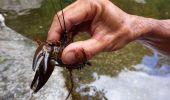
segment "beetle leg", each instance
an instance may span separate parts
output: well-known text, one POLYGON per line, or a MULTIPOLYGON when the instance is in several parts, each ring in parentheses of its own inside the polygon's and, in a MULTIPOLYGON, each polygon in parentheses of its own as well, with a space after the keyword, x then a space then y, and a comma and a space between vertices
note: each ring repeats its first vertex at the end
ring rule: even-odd
POLYGON ((38 84, 38 80, 39 74, 37 70, 34 77, 34 78, 31 84, 31 89, 33 89, 34 90, 36 86, 34 85, 38 84))
POLYGON ((60 68, 60 64, 56 61, 55 62, 55 66, 59 66, 60 68))
POLYGON ((35 40, 38 45, 42 45, 40 44, 42 43, 40 39, 37 39, 35 40))
POLYGON ((36 64, 38 59, 40 58, 38 57, 41 57, 43 53, 43 49, 42 49, 44 45, 44 43, 41 43, 36 50, 33 58, 33 62, 32 67, 33 71, 35 71, 36 64))
POLYGON ((48 65, 47 67, 49 58, 49 54, 46 50, 45 54, 44 63, 44 71, 46 74, 47 71, 47 69, 48 65))
POLYGON ((44 72, 43 61, 42 59, 42 63, 40 64, 42 64, 37 72, 38 74, 38 79, 35 85, 35 87, 33 91, 34 91, 35 94, 37 92, 44 86, 45 82, 45 77, 44 72))
POLYGON ((52 58, 54 59, 51 59, 51 63, 52 62, 54 66, 56 66, 60 67, 61 66, 56 59, 52 58))
POLYGON ((43 55, 43 50, 41 50, 36 56, 35 54, 35 58, 33 60, 33 65, 32 68, 34 72, 37 66, 37 64, 39 60, 43 55))
POLYGON ((49 68, 48 66, 47 71, 48 72, 44 73, 44 67, 45 69, 44 65, 45 67, 44 62, 44 58, 40 64, 40 65, 39 69, 36 71, 36 75, 38 72, 38 75, 37 82, 33 82, 36 84, 32 85, 35 87, 33 88, 32 88, 35 94, 37 92, 43 87, 50 77, 54 69, 54 66, 53 66, 51 61, 48 62, 48 63, 49 68))
POLYGON ((35 68, 35 71, 39 69, 40 69, 41 66, 40 66, 44 57, 45 56, 42 56, 38 59, 37 64, 35 68))
POLYGON ((42 55, 41 59, 42 57, 42 60, 39 60, 38 64, 39 62, 41 63, 37 65, 40 65, 37 67, 35 75, 31 85, 31 88, 34 92, 35 94, 41 87, 42 85, 43 87, 42 83, 44 83, 44 77, 43 79, 44 75, 43 73, 42 73, 44 69, 43 70, 43 65, 44 61, 43 58, 44 58, 42 55))
POLYGON ((86 63, 88 66, 92 66, 91 62, 87 61, 86 63))

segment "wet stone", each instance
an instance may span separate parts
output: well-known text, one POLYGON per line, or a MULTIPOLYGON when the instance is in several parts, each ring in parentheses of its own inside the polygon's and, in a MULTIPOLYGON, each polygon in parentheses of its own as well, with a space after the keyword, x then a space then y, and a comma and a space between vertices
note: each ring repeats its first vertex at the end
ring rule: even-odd
MULTIPOLYGON (((36 48, 34 42, 24 37, 7 27, 4 27, 4 28, 0 30, 0 100, 27 100, 30 96, 30 85, 32 81, 34 74, 32 70, 32 59, 36 48)), ((32 99, 41 100, 48 100, 46 99, 53 100, 64 100, 67 95, 68 91, 66 90, 64 77, 63 76, 61 72, 63 70, 60 68, 56 67, 52 75, 47 83, 38 93, 34 95, 32 99)))

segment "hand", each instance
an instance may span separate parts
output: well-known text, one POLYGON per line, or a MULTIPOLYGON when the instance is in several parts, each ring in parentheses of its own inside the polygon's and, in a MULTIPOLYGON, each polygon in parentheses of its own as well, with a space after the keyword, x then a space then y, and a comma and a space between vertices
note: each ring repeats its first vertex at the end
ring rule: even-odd
MULTIPOLYGON (((77 1, 67 7, 63 10, 64 12, 65 21, 67 29, 67 30, 71 30, 74 27, 77 31, 82 32, 88 32, 91 36, 91 38, 87 40, 72 43, 65 48, 62 54, 62 59, 65 64, 71 64, 80 61, 84 51, 87 58, 88 59, 92 58, 95 55, 101 52, 107 51, 108 52, 117 50, 123 47, 130 42, 143 35, 143 34, 151 31, 151 28, 147 27, 146 23, 145 22, 145 18, 140 17, 127 14, 108 0, 77 0, 77 1), (74 55, 79 55, 79 59, 74 55)), ((56 14, 48 34, 48 40, 59 40, 62 30, 59 23, 58 19, 56 14)), ((62 15, 61 10, 58 14, 61 20, 62 20, 62 15)))

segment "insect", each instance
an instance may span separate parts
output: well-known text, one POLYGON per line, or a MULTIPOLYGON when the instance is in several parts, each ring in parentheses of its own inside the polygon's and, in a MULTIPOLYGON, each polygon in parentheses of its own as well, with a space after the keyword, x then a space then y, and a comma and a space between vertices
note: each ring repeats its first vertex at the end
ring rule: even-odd
MULTIPOLYGON (((47 41, 45 42, 37 41, 38 45, 38 47, 36 50, 34 55, 32 67, 33 71, 35 71, 35 75, 33 80, 31 84, 31 88, 35 94, 37 92, 43 87, 50 77, 56 65, 57 66, 67 68, 70 73, 70 77, 72 85, 72 86, 68 95, 66 99, 68 99, 70 95, 73 88, 72 71, 74 69, 81 69, 86 65, 92 65, 87 61, 85 53, 83 53, 85 60, 82 62, 77 63, 68 65, 63 63, 61 59, 61 55, 64 48, 72 41, 72 37, 67 30, 65 24, 64 12, 63 12, 61 0, 60 0, 61 10, 62 8, 62 13, 63 23, 64 27, 62 27, 62 24, 60 20, 58 15, 57 15, 61 28, 63 32, 61 35, 60 40, 58 41, 47 41)), ((51 1, 52 3, 52 0, 51 1)))

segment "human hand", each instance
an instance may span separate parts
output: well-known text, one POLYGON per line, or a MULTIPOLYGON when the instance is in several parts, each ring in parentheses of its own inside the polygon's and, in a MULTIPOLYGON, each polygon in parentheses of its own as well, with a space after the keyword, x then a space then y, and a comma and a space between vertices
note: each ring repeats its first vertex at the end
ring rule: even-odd
MULTIPOLYGON (((77 1, 70 5, 64 9, 63 8, 65 20, 67 31, 71 30, 74 26, 74 29, 79 32, 87 32, 91 35, 90 39, 84 41, 74 42, 70 44, 63 50, 62 57, 62 61, 66 64, 70 64, 78 62, 81 58, 84 52, 87 58, 88 59, 92 58, 95 55, 101 52, 107 51, 108 52, 117 50, 123 47, 130 42, 142 36, 143 34, 151 31, 151 27, 147 27, 146 18, 136 16, 127 14, 108 0, 77 0, 77 1), (79 59, 74 55, 79 55, 79 59)), ((48 40, 59 40, 62 30, 59 23, 58 19, 56 14, 48 34, 48 40)), ((61 20, 62 20, 62 15, 61 10, 58 14, 61 20)), ((75 34, 77 33, 76 31, 75 34)))

